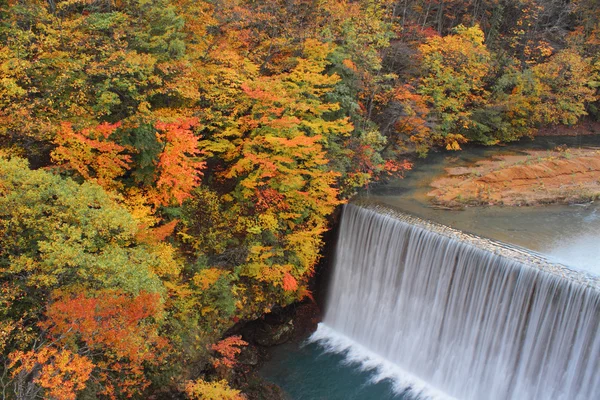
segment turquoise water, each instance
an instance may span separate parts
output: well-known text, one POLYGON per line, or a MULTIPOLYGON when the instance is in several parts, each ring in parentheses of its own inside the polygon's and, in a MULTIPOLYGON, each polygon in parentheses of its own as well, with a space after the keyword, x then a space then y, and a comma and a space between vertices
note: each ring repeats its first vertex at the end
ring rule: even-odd
POLYGON ((283 388, 292 400, 416 400, 415 396, 410 398, 407 393, 395 394, 390 380, 385 380, 375 383, 371 383, 371 379, 376 375, 373 371, 361 371, 358 364, 348 364, 344 355, 326 352, 325 348, 317 343, 305 343, 301 345, 288 344, 277 347, 273 351, 271 360, 261 369, 260 374, 265 378, 283 388))

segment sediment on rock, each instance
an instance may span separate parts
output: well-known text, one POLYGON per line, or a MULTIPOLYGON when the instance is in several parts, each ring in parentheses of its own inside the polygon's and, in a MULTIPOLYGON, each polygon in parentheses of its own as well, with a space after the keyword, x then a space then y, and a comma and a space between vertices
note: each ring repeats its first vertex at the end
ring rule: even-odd
POLYGON ((592 201, 600 197, 600 150, 593 148, 587 149, 558 149, 551 151, 532 151, 519 155, 506 155, 479 162, 471 167, 448 168, 445 176, 434 180, 431 184, 433 189, 428 193, 434 205, 444 207, 488 205, 520 206, 558 203, 563 204, 580 203, 592 201))

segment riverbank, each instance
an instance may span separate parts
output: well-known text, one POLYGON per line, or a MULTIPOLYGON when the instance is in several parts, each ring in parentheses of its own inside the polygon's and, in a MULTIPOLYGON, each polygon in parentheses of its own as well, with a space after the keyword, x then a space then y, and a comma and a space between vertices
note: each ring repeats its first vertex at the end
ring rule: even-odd
POLYGON ((276 384, 266 381, 259 373, 264 364, 270 361, 273 356, 273 351, 285 345, 292 345, 297 346, 308 337, 317 329, 317 325, 321 318, 319 307, 310 298, 283 308, 276 308, 271 312, 256 320, 240 324, 229 331, 227 335, 240 335, 242 339, 248 343, 236 359, 236 364, 232 372, 230 381, 234 387, 242 391, 247 400, 290 400, 289 395, 280 387, 276 384))
POLYGON ((482 160, 469 167, 461 167, 447 168, 444 176, 434 180, 430 185, 433 189, 428 194, 433 204, 440 207, 459 208, 466 206, 493 205, 516 206, 550 204, 565 204, 584 203, 600 198, 600 148, 569 149, 565 147, 560 147, 553 150, 528 150, 521 154, 499 155, 487 160, 482 160))
POLYGON ((587 118, 583 118, 580 122, 575 125, 567 126, 569 125, 553 125, 540 128, 535 135, 538 136, 578 136, 595 135, 600 134, 600 122, 589 117, 587 118))

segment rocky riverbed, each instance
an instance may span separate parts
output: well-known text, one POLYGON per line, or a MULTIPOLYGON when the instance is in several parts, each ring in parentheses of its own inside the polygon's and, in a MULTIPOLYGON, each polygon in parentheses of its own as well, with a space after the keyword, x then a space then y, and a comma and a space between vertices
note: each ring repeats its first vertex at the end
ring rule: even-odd
POLYGON ((568 204, 588 202, 600 198, 600 148, 571 149, 564 147, 559 147, 552 150, 530 150, 521 154, 501 155, 485 160, 480 161, 470 167, 461 167, 447 168, 445 175, 434 180, 430 185, 432 189, 428 194, 434 204, 441 207, 456 208, 467 206, 492 205, 517 206, 547 204, 568 204))

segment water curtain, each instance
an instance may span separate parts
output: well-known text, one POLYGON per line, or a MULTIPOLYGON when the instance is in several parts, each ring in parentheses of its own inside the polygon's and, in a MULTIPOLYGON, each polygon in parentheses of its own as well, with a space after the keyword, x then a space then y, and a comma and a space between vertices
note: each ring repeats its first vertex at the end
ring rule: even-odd
POLYGON ((334 268, 324 320, 313 339, 352 355, 353 359, 377 370, 385 377, 386 368, 396 369, 396 376, 409 375, 415 392, 436 393, 463 400, 534 400, 592 400, 600 394, 600 293, 597 280, 546 262, 534 254, 387 210, 374 210, 349 204, 344 210, 334 268))

